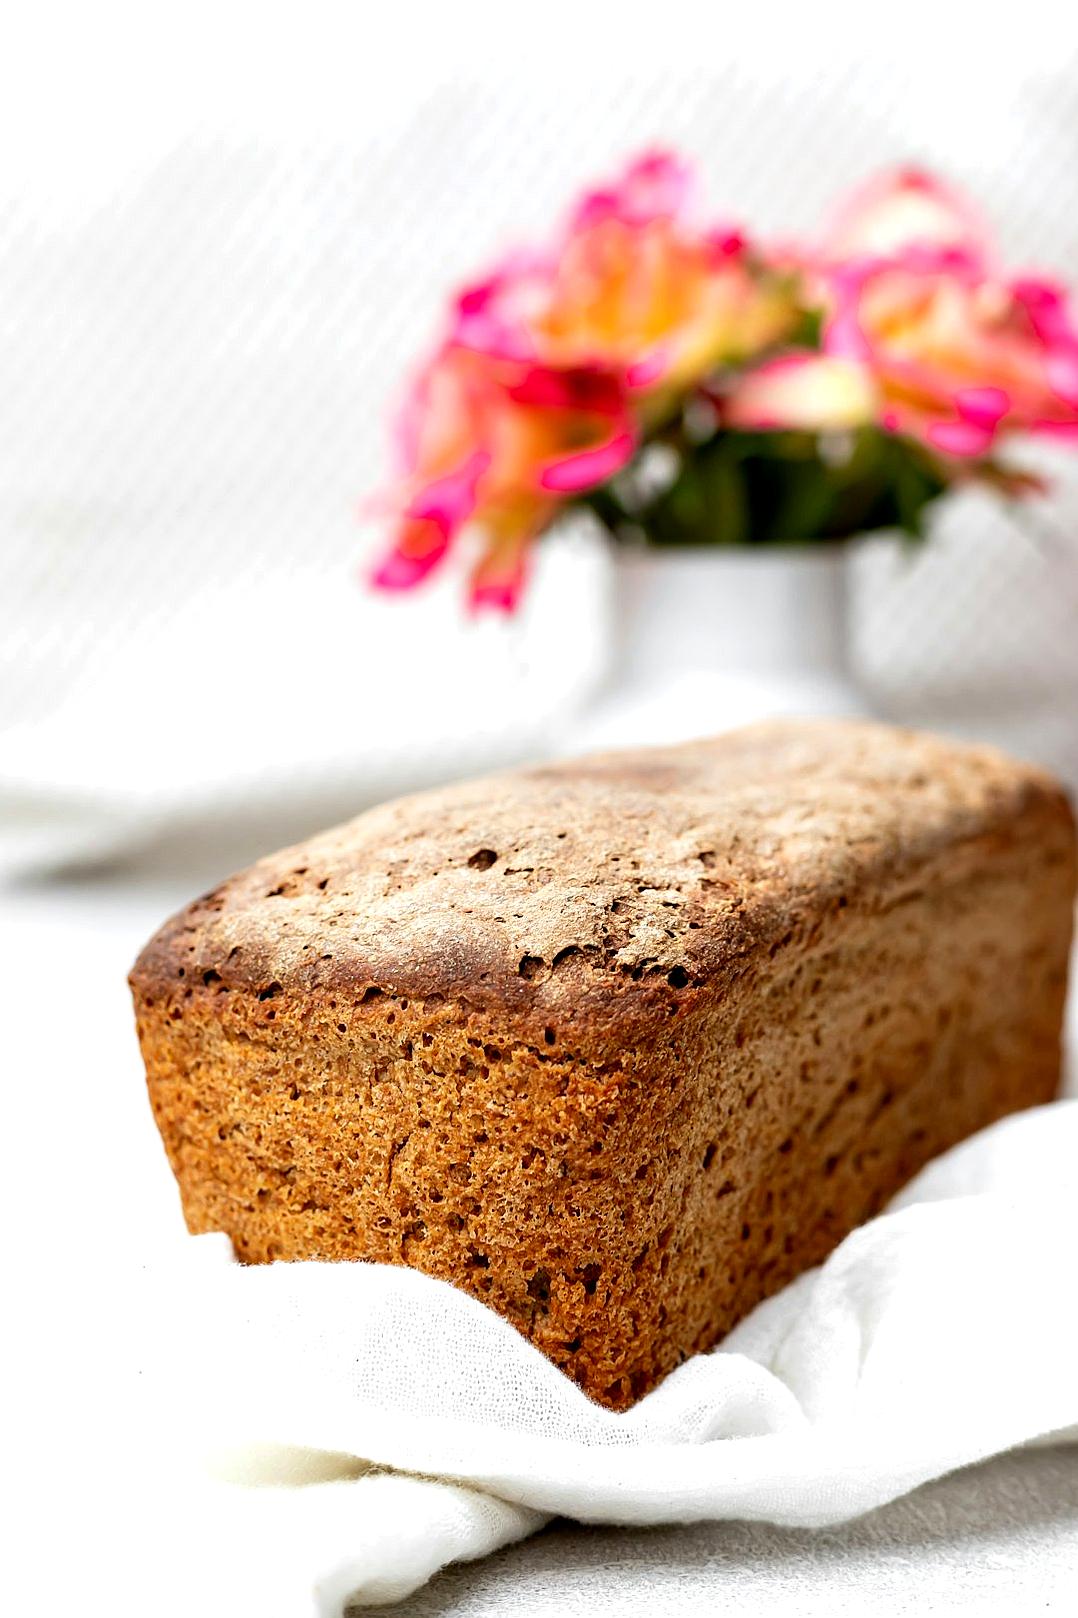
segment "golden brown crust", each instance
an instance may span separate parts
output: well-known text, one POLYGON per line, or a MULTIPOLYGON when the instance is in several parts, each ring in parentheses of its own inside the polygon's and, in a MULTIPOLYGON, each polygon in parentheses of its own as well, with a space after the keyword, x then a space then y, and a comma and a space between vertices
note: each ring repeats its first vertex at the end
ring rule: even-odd
POLYGON ((143 991, 172 981, 179 959, 189 956, 191 976, 213 969, 232 990, 319 994, 343 988, 458 999, 479 1010, 521 1017, 533 1030, 554 1018, 577 1029, 582 1045, 665 1016, 670 988, 689 997, 703 985, 712 999, 718 984, 786 932, 792 919, 825 912, 841 895, 899 880, 937 852, 1008 827, 1036 799, 1057 816, 1069 816, 1065 798, 1051 778, 987 750, 961 749, 918 733, 865 724, 775 722, 688 746, 609 755, 493 776, 390 803, 254 865, 180 913, 145 947, 131 979, 143 991))
POLYGON ((226 1228, 244 1257, 371 1257, 419 1265, 491 1301, 605 1403, 626 1404, 690 1351, 710 1343, 756 1300, 825 1252, 930 1155, 995 1116, 1053 1093, 1074 877, 1074 829, 1066 799, 1049 777, 993 754, 878 725, 772 723, 688 747, 602 757, 497 776, 400 801, 259 863, 172 919, 146 948, 131 974, 152 1098, 193 1228, 226 1228))

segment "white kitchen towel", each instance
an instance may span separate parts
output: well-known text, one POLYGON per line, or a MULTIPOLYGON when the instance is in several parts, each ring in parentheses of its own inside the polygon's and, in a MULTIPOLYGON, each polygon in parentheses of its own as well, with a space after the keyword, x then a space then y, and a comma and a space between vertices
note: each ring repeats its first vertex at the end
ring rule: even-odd
POLYGON ((376 1265, 283 1264, 251 1269, 232 1264, 224 1237, 195 1238, 178 1264, 149 1278, 164 1285, 152 1314, 165 1324, 175 1369, 168 1375, 174 1413, 191 1452, 210 1452, 215 1476, 203 1504, 219 1543, 215 1562, 258 1598, 260 1618, 308 1609, 328 1616, 405 1597, 449 1560, 477 1557, 532 1532, 554 1513, 585 1522, 645 1525, 738 1518, 799 1526, 836 1525, 947 1472, 1034 1439, 1078 1437, 1078 1175, 1078 1099, 1006 1119, 929 1165, 881 1216, 852 1234, 825 1263, 761 1306, 713 1352, 692 1358, 629 1412, 617 1415, 595 1405, 509 1326, 472 1298, 413 1271, 376 1265))
POLYGON ((284 569, 242 579, 221 579, 211 571, 197 587, 149 611, 134 600, 60 695, 35 682, 32 652, 55 639, 53 605, 46 592, 0 647, 0 877, 129 855, 172 835, 210 830, 238 862, 389 797, 552 751, 606 665, 604 590, 607 562, 595 525, 567 523, 546 547, 528 605, 514 621, 469 621, 458 607, 461 579, 445 578, 413 600, 380 599, 364 589, 353 567, 284 569))

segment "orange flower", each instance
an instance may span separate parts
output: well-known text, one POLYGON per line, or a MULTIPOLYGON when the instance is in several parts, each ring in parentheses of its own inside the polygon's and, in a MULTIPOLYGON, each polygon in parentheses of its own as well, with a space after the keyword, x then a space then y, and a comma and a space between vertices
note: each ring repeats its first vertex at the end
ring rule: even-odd
POLYGON ((946 454, 966 458, 987 455, 999 433, 1015 429, 1073 435, 1078 433, 1078 336, 1069 324, 1062 295, 1046 282, 1028 279, 1008 283, 985 275, 977 262, 957 251, 909 248, 898 257, 853 263, 837 274, 835 309, 823 336, 827 354, 864 366, 880 392, 880 421, 887 430, 911 434, 946 454))
POLYGON ((451 342, 443 348, 421 378, 409 404, 401 432, 410 469, 400 495, 401 516, 394 545, 375 570, 372 582, 387 591, 412 588, 437 566, 464 525, 472 520, 483 527, 488 547, 472 578, 471 603, 512 609, 524 584, 526 552, 566 497, 600 483, 624 465, 636 449, 637 437, 622 390, 614 379, 596 371, 548 369, 519 359, 496 359, 451 342))
POLYGON ((513 258, 487 281, 463 294, 459 306, 458 340, 491 355, 531 358, 546 366, 599 369, 620 375, 634 395, 676 395, 718 367, 751 357, 789 331, 795 313, 785 280, 765 273, 736 229, 692 229, 685 217, 690 178, 685 167, 661 152, 636 161, 613 188, 589 193, 578 206, 557 249, 545 257, 513 258))

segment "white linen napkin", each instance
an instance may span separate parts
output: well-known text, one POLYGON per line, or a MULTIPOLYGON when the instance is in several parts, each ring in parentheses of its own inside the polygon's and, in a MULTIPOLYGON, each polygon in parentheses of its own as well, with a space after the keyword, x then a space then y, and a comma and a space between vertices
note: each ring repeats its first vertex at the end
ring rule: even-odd
POLYGON ((577 515, 546 538, 522 610, 511 619, 470 617, 464 609, 462 567, 455 565, 413 598, 385 598, 365 589, 353 565, 301 565, 222 577, 215 569, 185 593, 170 593, 163 579, 153 610, 136 598, 112 615, 96 600, 86 611, 110 626, 83 666, 50 668, 68 628, 51 594, 28 605, 5 639, 4 571, 0 570, 0 878, 125 857, 177 835, 238 839, 241 861, 391 797, 557 751, 576 713, 608 669, 608 553, 598 523, 577 515))
POLYGON ((185 1393, 174 1410, 191 1452, 212 1453, 213 1482, 204 1483, 203 1516, 219 1545, 202 1548, 245 1594, 244 1611, 329 1614, 403 1598, 451 1560, 475 1558, 536 1530, 553 1513, 586 1522, 641 1525, 739 1518, 802 1526, 835 1524, 866 1512, 941 1474, 1033 1439, 1078 1437, 1078 1298, 1074 1255, 1078 1224, 1078 1099, 1006 1119, 930 1164, 876 1220, 853 1233, 824 1264, 761 1306, 714 1351, 689 1360, 628 1413, 598 1408, 507 1324, 466 1294, 410 1270, 379 1265, 298 1263, 249 1268, 233 1264, 223 1236, 189 1239, 181 1263, 158 1274, 173 1365, 168 1385, 185 1393))

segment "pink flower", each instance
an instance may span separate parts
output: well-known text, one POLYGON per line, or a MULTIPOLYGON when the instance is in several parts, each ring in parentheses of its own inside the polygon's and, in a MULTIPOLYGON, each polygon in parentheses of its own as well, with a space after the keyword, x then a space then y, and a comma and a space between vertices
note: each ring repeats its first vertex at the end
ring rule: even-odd
POLYGON ((659 148, 642 154, 628 164, 623 174, 608 187, 596 189, 584 195, 572 215, 572 229, 581 231, 612 217, 628 225, 644 227, 661 220, 673 221, 683 215, 693 190, 693 176, 690 167, 674 154, 659 148))
POLYGON ((815 432, 856 428, 873 422, 878 415, 879 399, 871 372, 862 363, 815 352, 795 352, 767 361, 740 376, 726 393, 721 405, 722 419, 727 426, 756 431, 787 429, 815 432))
POLYGON ((911 248, 893 259, 864 259, 839 270, 834 279, 835 306, 824 332, 824 350, 832 356, 868 370, 880 395, 880 423, 890 431, 909 433, 947 455, 966 458, 987 455, 1001 432, 1014 430, 1078 432, 1078 341, 1057 290, 1039 281, 1004 282, 985 276, 978 262, 958 250, 911 248))
POLYGON ((374 581, 381 589, 394 590, 410 588, 419 583, 444 556, 453 537, 475 508, 479 481, 490 465, 490 455, 479 451, 467 456, 460 465, 420 486, 406 506, 395 545, 383 559, 374 573, 374 581))
POLYGON ((567 501, 587 496, 626 466, 642 445, 660 432, 684 459, 692 459, 700 431, 849 430, 872 424, 916 439, 937 452, 942 484, 970 474, 1017 493, 1030 482, 993 458, 1001 436, 1018 430, 1078 434, 1078 340, 1059 289, 1036 277, 1005 281, 991 265, 983 229, 964 200, 918 169, 898 170, 863 188, 841 212, 822 248, 759 255, 737 229, 701 225, 690 214, 691 174, 677 158, 655 151, 632 162, 611 184, 585 194, 551 245, 513 255, 455 299, 444 339, 412 391, 398 431, 403 467, 393 501, 397 517, 392 544, 373 575, 381 589, 410 589, 437 567, 467 529, 479 542, 470 588, 472 604, 509 610, 519 599, 533 542, 567 501), (794 332, 813 333, 822 321, 822 351, 775 352, 794 332))
POLYGON ((514 255, 484 282, 467 290, 458 301, 455 339, 469 347, 504 358, 530 358, 550 367, 597 368, 620 375, 629 390, 642 395, 666 394, 686 386, 720 365, 753 355, 789 330, 794 314, 787 288, 753 262, 741 233, 728 227, 701 229, 689 224, 685 214, 692 183, 687 167, 668 154, 655 152, 633 162, 612 186, 585 195, 558 244, 545 255, 514 255))
POLYGON ((400 518, 392 547, 373 573, 374 584, 386 589, 411 588, 439 564, 465 525, 474 526, 487 545, 471 582, 473 602, 507 608, 515 603, 524 577, 526 550, 563 501, 601 485, 629 461, 647 430, 676 411, 688 390, 724 364, 754 356, 789 330, 797 314, 787 282, 760 267, 735 229, 694 227, 687 218, 690 171, 669 154, 654 152, 634 161, 612 185, 585 195, 552 249, 514 255, 455 300, 448 337, 413 390, 399 432, 406 468, 397 500, 400 518))
POLYGON ((372 583, 384 590, 408 589, 421 582, 442 560, 465 525, 473 521, 483 529, 488 548, 473 577, 472 603, 512 608, 524 579, 524 552, 567 496, 605 481, 630 460, 639 440, 622 388, 612 376, 582 369, 558 371, 516 358, 495 359, 450 342, 444 346, 420 379, 407 405, 400 435, 407 463, 396 501, 400 516, 392 545, 372 573, 372 583))
POLYGON ((983 263, 988 253, 988 236, 981 221, 968 201, 930 174, 915 167, 905 167, 879 175, 857 190, 838 212, 825 235, 822 258, 832 265, 855 259, 896 255, 913 246, 960 251, 974 262, 983 263))

